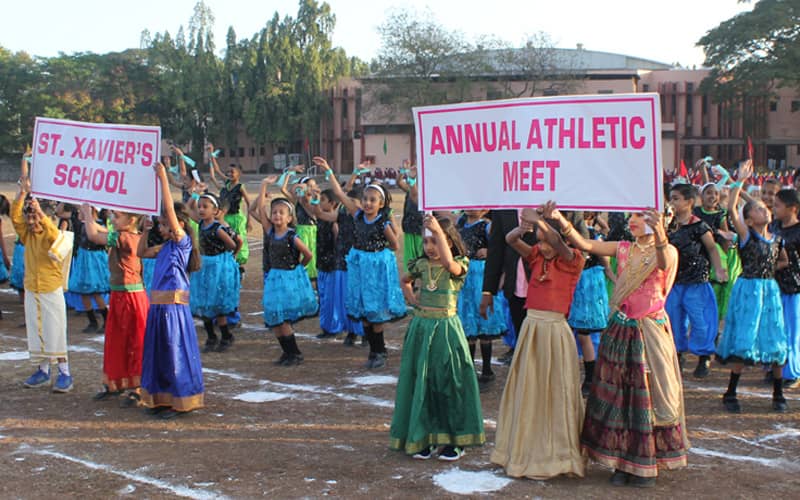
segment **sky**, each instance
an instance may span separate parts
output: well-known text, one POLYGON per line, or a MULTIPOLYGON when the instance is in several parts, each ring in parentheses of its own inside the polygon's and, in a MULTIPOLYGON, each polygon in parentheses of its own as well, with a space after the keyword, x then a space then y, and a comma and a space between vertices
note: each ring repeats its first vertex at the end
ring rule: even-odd
MULTIPOLYGON (((580 43, 587 50, 617 53, 667 63, 679 63, 684 67, 702 66, 704 52, 694 45, 707 31, 740 12, 752 9, 752 3, 740 3, 735 0, 671 0, 660 2, 652 0, 561 0, 556 2, 539 0, 367 0, 327 0, 337 19, 332 41, 351 55, 368 61, 375 57, 381 41, 376 29, 392 10, 410 10, 430 15, 447 29, 460 31, 469 41, 488 34, 519 46, 529 33, 546 32, 556 47, 574 48, 580 43)), ((101 0, 0 0, 0 9, 3 13, 0 32, 0 45, 14 52, 23 51, 33 55, 49 57, 63 53, 86 52, 104 53, 139 47, 141 31, 147 29, 152 33, 167 31, 174 35, 180 25, 187 26, 197 0, 139 0, 128 2, 101 0)), ((261 29, 274 14, 297 16, 298 0, 205 0, 215 16, 214 36, 217 47, 224 47, 227 30, 232 25, 239 38, 250 37, 261 29)))

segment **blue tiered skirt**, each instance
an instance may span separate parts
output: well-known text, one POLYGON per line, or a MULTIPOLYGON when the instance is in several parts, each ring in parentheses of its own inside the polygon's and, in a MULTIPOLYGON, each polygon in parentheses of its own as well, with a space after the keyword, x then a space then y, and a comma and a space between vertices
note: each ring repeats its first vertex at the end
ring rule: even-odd
POLYGON ((398 270, 394 252, 388 249, 375 252, 368 252, 352 248, 346 256, 348 272, 347 281, 346 307, 348 316, 357 320, 365 320, 371 323, 381 323, 404 317, 407 311, 404 298, 400 288, 398 270))
POLYGON ((787 336, 784 323, 780 291, 774 279, 756 279, 739 277, 732 290, 723 333, 717 346, 717 355, 722 362, 742 362, 750 364, 784 364, 787 357, 787 336))
POLYGON ((141 387, 143 404, 148 407, 168 406, 178 411, 188 411, 203 407, 204 401, 204 388, 201 359, 198 346, 194 322, 188 305, 176 304, 151 304, 147 318, 143 351, 141 387))
POLYGON ((317 287, 319 294, 319 316, 320 326, 323 331, 337 334, 341 332, 353 333, 359 336, 363 336, 363 324, 359 321, 354 321, 348 317, 345 305, 345 299, 347 288, 347 272, 343 270, 337 270, 332 272, 318 271, 317 282, 317 287))
POLYGON ((485 320, 480 314, 480 304, 482 296, 483 278, 485 266, 485 260, 470 260, 468 272, 458 298, 458 314, 467 337, 488 336, 498 336, 507 331, 507 321, 504 307, 500 307, 502 303, 500 298, 502 292, 497 294, 494 298, 494 305, 492 314, 485 320))
POLYGON ((292 323, 314 315, 318 312, 318 303, 310 281, 304 267, 297 265, 293 270, 273 269, 265 273, 263 301, 264 319, 266 327, 274 327, 286 322, 292 323))
POLYGON ((607 326, 607 319, 609 315, 609 309, 608 294, 603 266, 595 266, 583 270, 576 287, 567 323, 574 329, 594 331, 604 330, 607 326))
POLYGON ((75 293, 83 295, 103 293, 109 293, 110 289, 109 281, 110 279, 110 274, 108 266, 108 256, 105 250, 87 250, 83 248, 78 248, 77 253, 72 264, 68 285, 69 291, 75 293))
POLYGON ((15 242, 12 260, 12 266, 9 280, 11 287, 17 290, 24 290, 24 277, 25 271, 24 258, 25 246, 19 241, 15 242))
POLYGON ((141 258, 142 266, 142 272, 143 284, 148 294, 148 298, 150 297, 150 293, 151 285, 155 267, 156 259, 154 258, 141 258))
POLYGON ((800 294, 783 294, 781 298, 784 312, 784 325, 787 333, 788 351, 787 360, 783 370, 783 378, 787 380, 796 380, 800 379, 800 294))
MULTIPOLYGON (((68 291, 64 293, 67 308, 72 309, 78 312, 86 312, 87 309, 85 308, 80 294, 68 291)), ((102 293, 101 295, 105 304, 109 304, 110 293, 102 293)), ((98 310, 99 308, 93 295, 91 298, 91 305, 93 310, 98 310)))
POLYGON ((203 255, 201 268, 190 276, 190 306, 193 315, 206 318, 211 318, 221 315, 226 315, 236 310, 239 306, 240 292, 240 278, 238 265, 230 251, 213 256, 203 255))

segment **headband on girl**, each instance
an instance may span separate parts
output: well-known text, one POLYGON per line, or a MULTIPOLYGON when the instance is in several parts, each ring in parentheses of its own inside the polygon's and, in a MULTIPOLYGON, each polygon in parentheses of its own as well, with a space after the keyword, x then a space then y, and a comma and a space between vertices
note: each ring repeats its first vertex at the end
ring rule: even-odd
POLYGON ((290 213, 290 215, 294 216, 294 207, 290 201, 285 198, 275 198, 271 204, 272 205, 279 203, 285 204, 289 209, 290 213))
POLYGON ((370 189, 374 189, 378 191, 383 199, 385 200, 386 198, 386 194, 384 190, 380 185, 374 184, 369 184, 364 188, 365 190, 370 189))
POLYGON ((708 182, 701 187, 701 191, 700 189, 701 194, 704 194, 707 188, 712 187, 712 186, 717 187, 717 184, 713 182, 708 182))
POLYGON ((304 176, 296 183, 299 184, 304 184, 311 180, 312 179, 308 176, 304 176))
POLYGON ((206 199, 213 203, 216 208, 219 208, 219 203, 216 197, 208 193, 207 193, 200 195, 200 197, 198 198, 205 199, 206 199))

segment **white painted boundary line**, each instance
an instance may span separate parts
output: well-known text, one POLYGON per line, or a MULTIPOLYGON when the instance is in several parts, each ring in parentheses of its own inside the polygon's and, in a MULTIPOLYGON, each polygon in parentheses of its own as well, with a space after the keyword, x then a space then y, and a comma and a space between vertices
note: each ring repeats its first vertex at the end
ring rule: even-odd
POLYGON ((225 496, 218 492, 202 489, 195 489, 188 486, 180 485, 174 485, 164 481, 137 473, 129 472, 115 469, 113 466, 89 461, 54 451, 46 450, 35 450, 25 445, 18 451, 28 453, 56 458, 78 464, 93 470, 99 471, 119 476, 129 480, 155 487, 169 492, 177 496, 199 500, 204 500, 225 499, 225 496))

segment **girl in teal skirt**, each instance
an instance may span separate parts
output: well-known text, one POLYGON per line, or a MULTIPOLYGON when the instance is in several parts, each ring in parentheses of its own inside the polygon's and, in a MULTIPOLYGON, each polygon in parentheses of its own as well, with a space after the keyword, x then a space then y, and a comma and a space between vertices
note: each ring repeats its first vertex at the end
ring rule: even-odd
POLYGON ((424 219, 424 227, 428 230, 423 241, 424 257, 410 265, 410 273, 403 278, 403 291, 407 301, 415 306, 414 318, 410 322, 405 338, 396 395, 395 408, 390 431, 390 448, 404 452, 416 459, 429 459, 439 446, 439 460, 454 461, 462 457, 464 447, 482 445, 485 441, 478 385, 465 335, 457 313, 457 300, 468 270, 468 264, 463 243, 451 222, 446 219, 438 220, 428 214, 424 219), (413 282, 421 279, 419 298, 413 293, 413 282))

